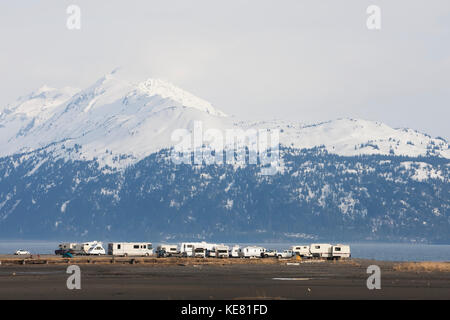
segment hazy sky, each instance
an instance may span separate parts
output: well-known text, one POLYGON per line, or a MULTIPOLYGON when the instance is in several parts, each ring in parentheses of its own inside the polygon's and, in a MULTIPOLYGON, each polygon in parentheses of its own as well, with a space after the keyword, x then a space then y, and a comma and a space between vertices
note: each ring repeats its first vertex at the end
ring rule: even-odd
POLYGON ((224 112, 248 119, 288 119, 308 122, 350 117, 382 121, 394 127, 411 127, 435 136, 450 137, 450 0, 370 0, 337 1, 333 0, 308 1, 296 0, 144 0, 140 1, 82 0, 22 1, 0 2, 0 107, 46 84, 54 87, 71 86, 83 88, 118 66, 126 67, 138 78, 163 78, 209 101, 224 112), (367 15, 366 10, 369 5, 378 5, 381 9, 381 31, 368 30, 366 26, 367 15), (81 7, 81 30, 68 30, 66 9, 71 3, 81 7))

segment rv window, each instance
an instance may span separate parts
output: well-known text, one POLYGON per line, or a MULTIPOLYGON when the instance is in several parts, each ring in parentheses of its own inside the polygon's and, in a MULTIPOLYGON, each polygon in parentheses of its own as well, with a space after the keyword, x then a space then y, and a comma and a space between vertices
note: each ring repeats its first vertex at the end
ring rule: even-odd
POLYGON ((320 246, 315 246, 316 249, 320 249, 320 246))
POLYGON ((341 248, 339 247, 335 247, 335 251, 341 251, 341 248))
POLYGON ((117 246, 117 249, 121 249, 121 245, 119 243, 117 246))
POLYGON ((139 245, 134 245, 133 248, 135 249, 139 249, 139 245))
POLYGON ((147 247, 149 250, 152 249, 152 244, 148 244, 147 247))

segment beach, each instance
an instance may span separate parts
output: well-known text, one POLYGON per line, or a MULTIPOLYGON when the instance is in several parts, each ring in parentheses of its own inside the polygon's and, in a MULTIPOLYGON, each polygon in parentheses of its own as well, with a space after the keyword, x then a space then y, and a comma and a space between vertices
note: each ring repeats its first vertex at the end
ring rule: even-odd
POLYGON ((170 300, 177 299, 274 299, 278 300, 301 299, 450 299, 450 272, 445 268, 450 264, 424 265, 357 259, 343 261, 309 260, 247 259, 203 259, 181 258, 156 259, 156 258, 117 259, 113 261, 107 257, 66 260, 60 259, 44 263, 31 264, 31 258, 24 264, 20 263, 20 257, 13 263, 5 263, 6 260, 15 258, 2 256, 0 268, 0 299, 147 299, 170 300), (69 275, 66 271, 69 265, 79 265, 81 272, 81 290, 68 290, 66 283, 69 275), (381 271, 381 290, 369 290, 366 283, 369 275, 366 268, 371 265, 378 265, 381 271))

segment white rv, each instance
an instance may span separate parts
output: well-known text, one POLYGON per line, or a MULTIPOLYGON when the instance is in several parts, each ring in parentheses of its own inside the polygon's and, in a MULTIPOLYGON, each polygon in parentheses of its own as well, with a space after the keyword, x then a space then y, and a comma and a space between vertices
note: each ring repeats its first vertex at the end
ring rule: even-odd
POLYGON ((202 245, 206 245, 206 242, 184 242, 186 243, 181 243, 180 248, 180 253, 184 256, 189 257, 193 257, 194 255, 194 246, 202 245))
POLYGON ((115 256, 148 256, 153 255, 153 248, 151 243, 145 242, 116 242, 108 244, 108 254, 115 256))
POLYGON ((239 245, 235 245, 235 247, 234 245, 230 251, 229 249, 229 256, 233 258, 239 258, 241 255, 241 250, 239 245))
POLYGON ((337 244, 332 246, 332 258, 337 260, 338 259, 342 259, 349 258, 351 257, 350 246, 348 245, 337 244))
POLYGON ((195 256, 194 253, 194 249, 195 247, 200 248, 200 247, 205 249, 205 257, 207 251, 212 250, 215 248, 216 244, 211 244, 207 243, 204 241, 200 242, 189 242, 181 243, 180 248, 180 252, 183 256, 187 257, 191 257, 195 256))
POLYGON ((327 258, 327 259, 332 257, 332 245, 330 244, 311 244, 310 246, 310 250, 312 257, 319 258, 327 258))
POLYGON ((244 248, 240 251, 241 257, 248 258, 258 258, 262 257, 264 252, 265 252, 265 248, 261 247, 253 246, 249 246, 244 248))
POLYGON ((217 245, 215 248, 215 256, 218 258, 228 258, 229 256, 229 247, 225 245, 221 244, 223 245, 217 245))
POLYGON ((194 243, 181 243, 180 248, 180 253, 183 255, 187 257, 192 257, 193 255, 193 253, 194 243))
POLYGON ((205 258, 206 256, 207 249, 205 244, 201 243, 196 243, 198 244, 194 244, 193 251, 193 256, 197 258, 205 258))
POLYGON ((205 249, 206 247, 206 252, 208 257, 216 257, 216 247, 219 245, 210 243, 204 243, 205 249))
POLYGON ((303 258, 303 257, 308 258, 312 256, 310 251, 310 247, 306 245, 294 245, 296 246, 292 246, 291 249, 293 252, 293 253, 298 255, 303 258))

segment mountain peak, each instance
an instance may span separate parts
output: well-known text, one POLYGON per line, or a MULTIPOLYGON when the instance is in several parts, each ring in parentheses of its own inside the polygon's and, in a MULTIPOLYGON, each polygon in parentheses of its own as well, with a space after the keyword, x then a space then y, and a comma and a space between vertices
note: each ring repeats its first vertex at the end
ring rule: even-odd
POLYGON ((139 90, 149 96, 159 96, 165 99, 170 99, 175 101, 181 104, 182 106, 190 108, 194 108, 212 115, 224 117, 225 113, 215 109, 210 103, 166 81, 159 79, 151 79, 151 78, 141 82, 137 85, 139 90))

